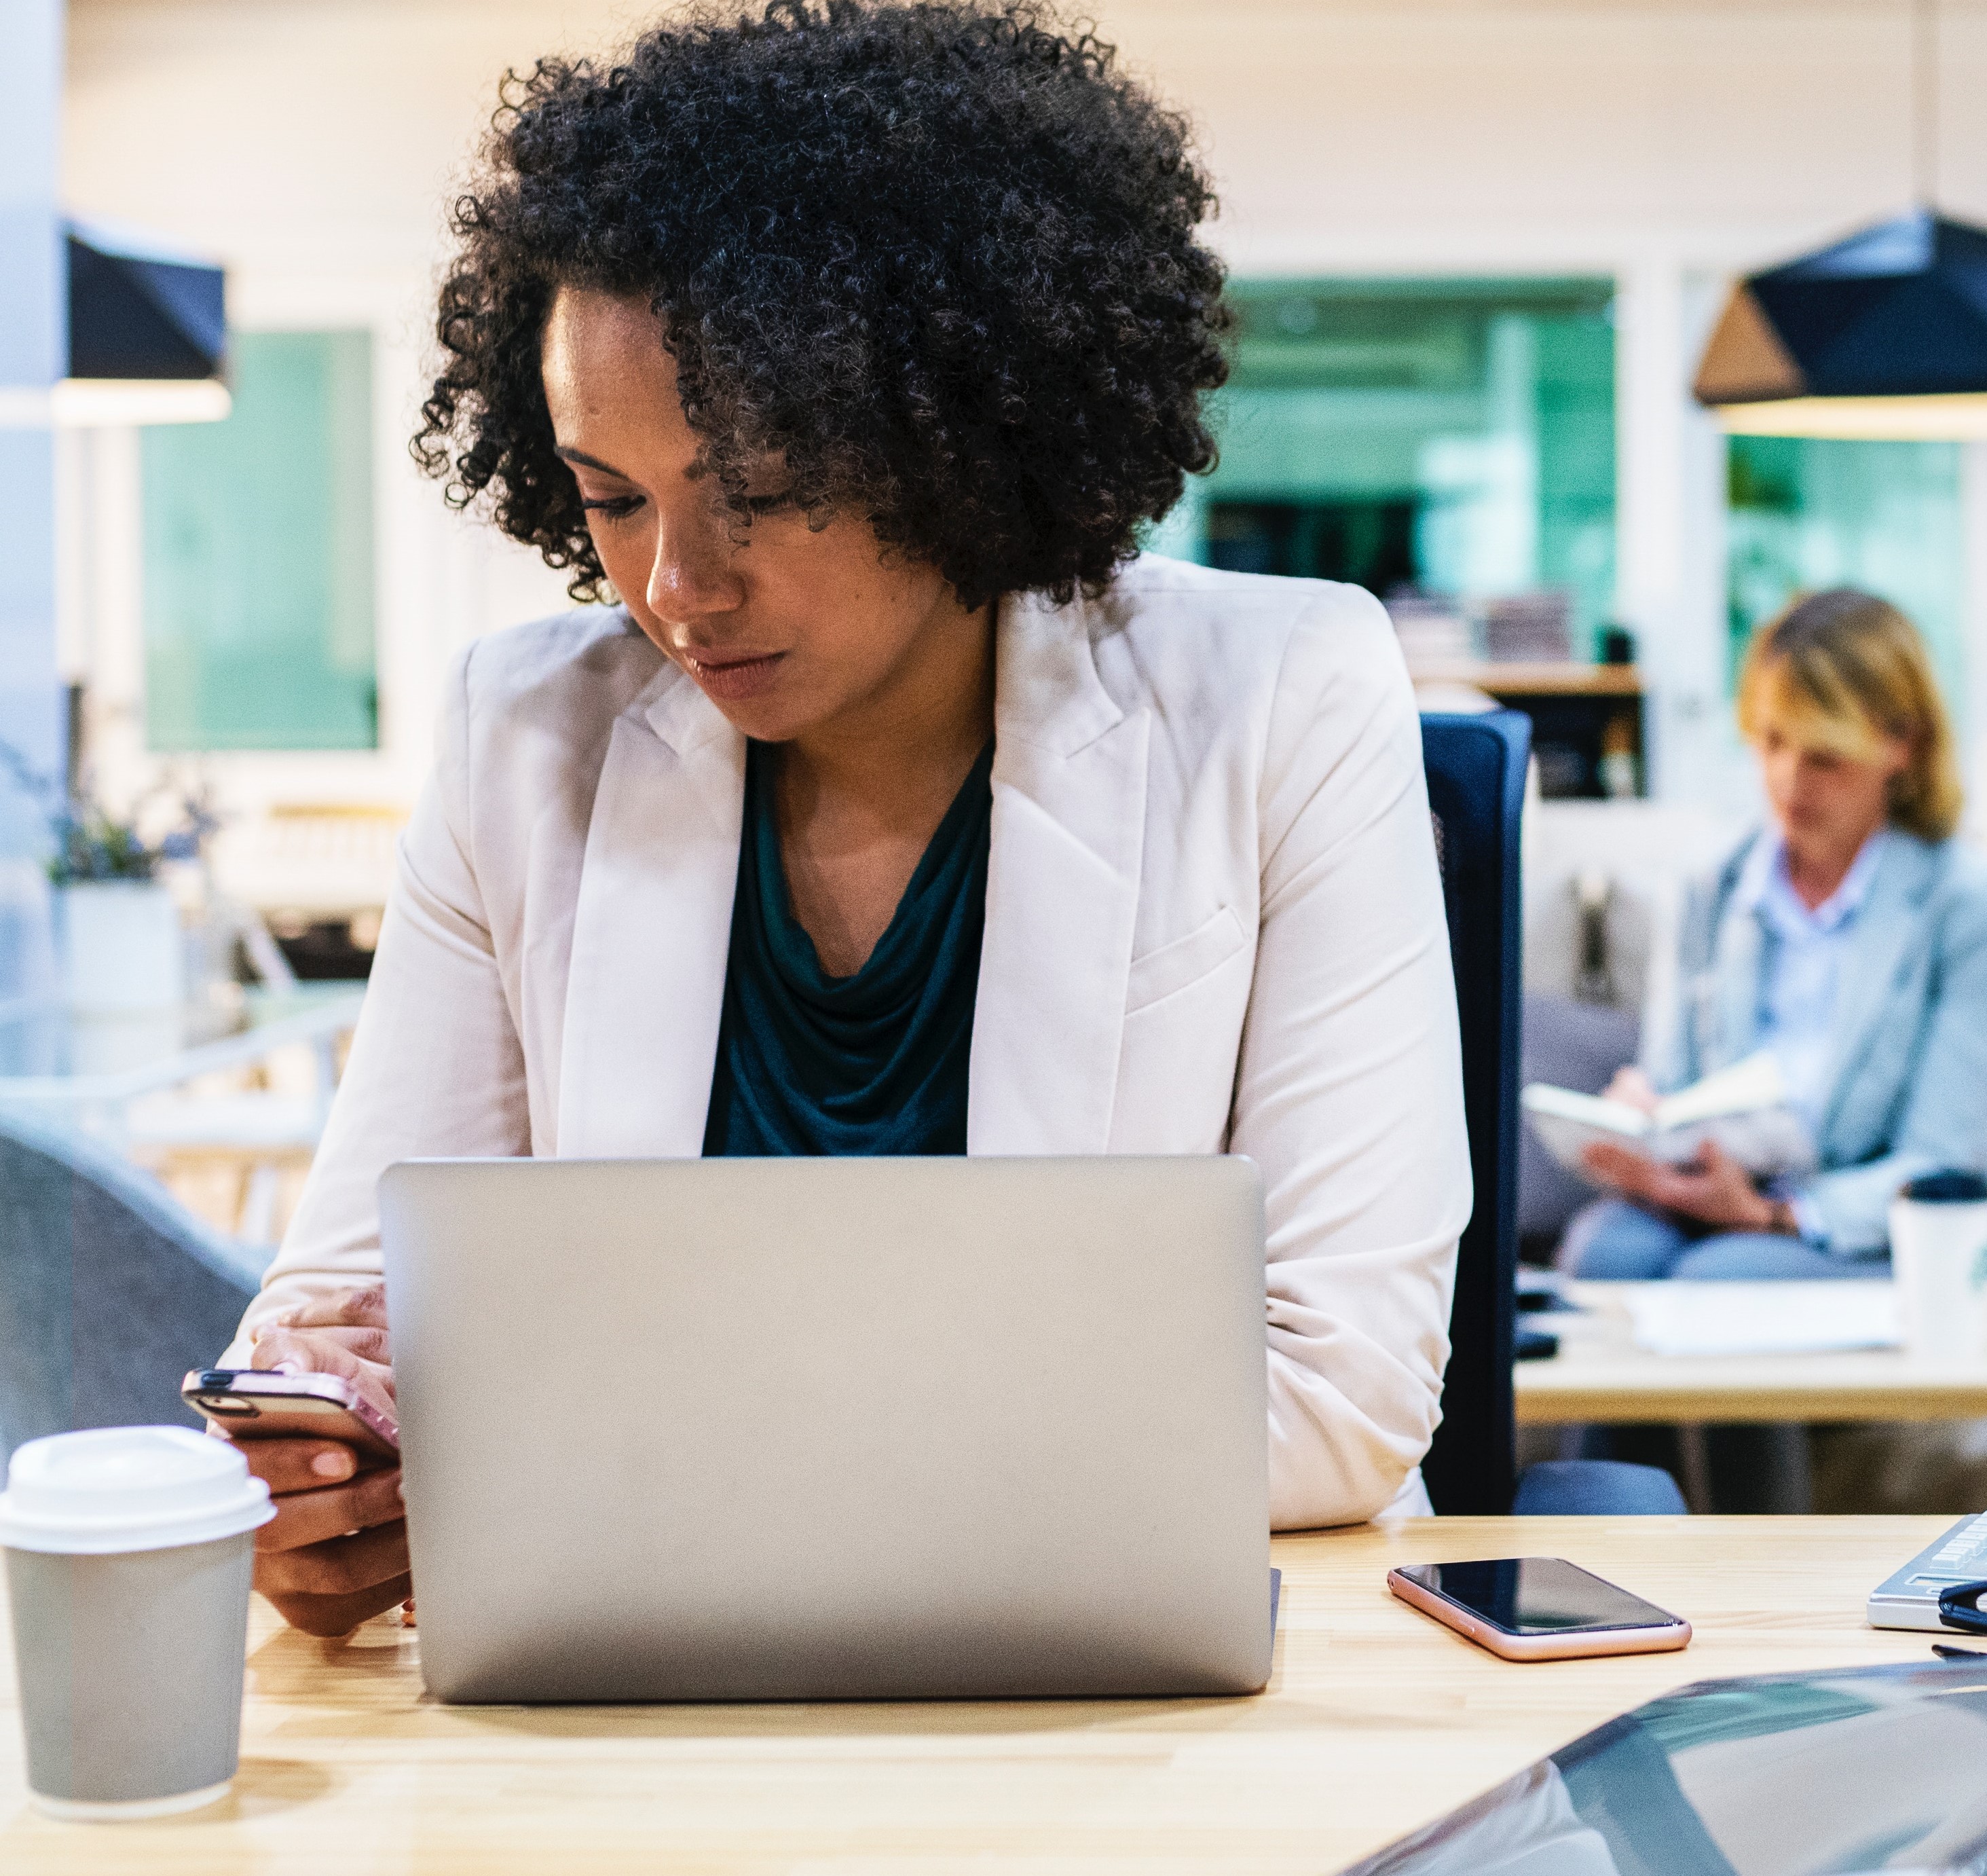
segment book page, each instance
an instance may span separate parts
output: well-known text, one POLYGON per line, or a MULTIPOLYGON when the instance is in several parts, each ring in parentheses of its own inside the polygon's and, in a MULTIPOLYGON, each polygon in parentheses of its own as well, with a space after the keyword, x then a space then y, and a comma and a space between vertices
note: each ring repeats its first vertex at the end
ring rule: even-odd
POLYGON ((1655 1124, 1646 1112, 1627 1104, 1549 1085, 1534 1082, 1521 1091, 1521 1105, 1529 1113, 1562 1119, 1607 1134, 1638 1139, 1651 1132, 1655 1124))
POLYGON ((1780 1106, 1786 1101, 1787 1092, 1778 1060, 1769 1051, 1761 1051, 1658 1102, 1654 1117, 1657 1128, 1665 1130, 1720 1116, 1780 1106))

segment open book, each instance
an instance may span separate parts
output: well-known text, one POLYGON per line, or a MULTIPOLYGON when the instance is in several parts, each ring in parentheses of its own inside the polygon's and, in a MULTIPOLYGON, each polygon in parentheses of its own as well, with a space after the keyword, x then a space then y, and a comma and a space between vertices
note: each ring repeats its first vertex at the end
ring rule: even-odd
POLYGON ((1661 1100, 1651 1115, 1628 1104, 1543 1084, 1533 1084, 1522 1092, 1521 1103, 1535 1132, 1557 1161, 1573 1172, 1587 1177, 1580 1155, 1588 1145, 1604 1140, 1630 1147, 1651 1158, 1672 1164, 1690 1161, 1708 1138, 1753 1174, 1763 1176, 1810 1170, 1814 1164, 1814 1149, 1805 1128, 1786 1103, 1786 1092, 1777 1060, 1763 1051, 1661 1100))

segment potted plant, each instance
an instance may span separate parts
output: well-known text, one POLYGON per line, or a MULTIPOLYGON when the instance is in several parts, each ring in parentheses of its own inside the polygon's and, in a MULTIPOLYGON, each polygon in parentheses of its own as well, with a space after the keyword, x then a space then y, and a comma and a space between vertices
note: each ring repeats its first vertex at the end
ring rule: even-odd
POLYGON ((214 822, 203 803, 190 800, 180 803, 180 825, 153 842, 142 838, 136 815, 119 819, 84 793, 71 794, 32 770, 15 752, 0 744, 0 756, 23 788, 55 806, 49 818, 56 847, 46 868, 53 889, 56 955, 66 1004, 80 1015, 127 1016, 176 1009, 187 996, 186 946, 176 900, 160 873, 167 862, 197 859, 214 822))
POLYGON ((49 865, 55 892, 57 944, 66 1000, 73 1011, 89 1015, 133 1014, 177 1007, 186 995, 185 946, 177 903, 157 872, 160 861, 170 856, 164 843, 148 847, 133 828, 86 804, 72 803, 56 820, 57 849, 49 865))

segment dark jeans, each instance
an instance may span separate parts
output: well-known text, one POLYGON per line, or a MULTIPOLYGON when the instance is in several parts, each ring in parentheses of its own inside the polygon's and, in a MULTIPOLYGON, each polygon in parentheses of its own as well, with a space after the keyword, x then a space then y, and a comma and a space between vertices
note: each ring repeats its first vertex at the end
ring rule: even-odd
POLYGON ((1568 1224, 1557 1260, 1560 1269, 1579 1278, 1606 1280, 1828 1280, 1887 1278, 1888 1257, 1839 1257, 1788 1236, 1746 1232, 1697 1232, 1620 1198, 1596 1200, 1581 1210, 1568 1224))

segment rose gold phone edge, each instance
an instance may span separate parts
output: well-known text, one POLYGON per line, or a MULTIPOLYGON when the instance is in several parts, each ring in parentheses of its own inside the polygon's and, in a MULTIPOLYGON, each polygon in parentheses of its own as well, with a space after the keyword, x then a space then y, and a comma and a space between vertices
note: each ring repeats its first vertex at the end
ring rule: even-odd
POLYGON ((399 1431, 396 1423, 359 1395, 343 1377, 310 1372, 295 1374, 248 1369, 190 1370, 182 1382, 181 1399, 216 1429, 233 1440, 268 1438, 322 1438, 352 1446, 363 1459, 388 1465, 399 1464, 399 1431), (251 1402, 281 1403, 260 1406, 243 1418, 211 1410, 210 1401, 229 1392, 251 1402), (265 1385, 251 1388, 201 1385, 226 1376, 232 1383, 248 1376, 265 1385))
POLYGON ((1688 1646, 1693 1634, 1689 1622, 1681 1617, 1661 1625, 1572 1631, 1555 1635, 1513 1635, 1485 1621, 1459 1604, 1412 1580, 1398 1567, 1388 1571, 1388 1585, 1394 1596, 1503 1659, 1520 1662, 1678 1651, 1688 1646))

